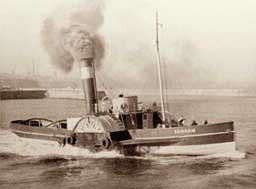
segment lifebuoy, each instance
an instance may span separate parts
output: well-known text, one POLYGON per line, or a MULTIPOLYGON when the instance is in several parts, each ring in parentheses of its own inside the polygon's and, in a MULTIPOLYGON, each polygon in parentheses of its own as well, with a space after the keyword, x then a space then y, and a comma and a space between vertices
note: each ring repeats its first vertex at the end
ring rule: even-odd
POLYGON ((61 143, 63 148, 65 146, 67 141, 66 138, 67 137, 63 138, 62 144, 61 142, 60 144, 61 146, 61 143))
POLYGON ((65 137, 63 140, 63 146, 65 146, 67 144, 74 145, 76 141, 77 140, 73 137, 71 136, 69 137, 65 137))
POLYGON ((68 145, 69 144, 73 144, 73 137, 68 137, 67 140, 68 145))
POLYGON ((111 142, 109 138, 106 138, 102 140, 102 146, 106 149, 107 149, 111 146, 111 142))
POLYGON ((111 110, 112 112, 111 108, 113 107, 113 103, 111 98, 108 96, 106 96, 102 98, 101 103, 101 108, 103 112, 111 110))
POLYGON ((127 112, 128 110, 128 105, 124 103, 122 103, 120 107, 121 107, 122 112, 127 112))

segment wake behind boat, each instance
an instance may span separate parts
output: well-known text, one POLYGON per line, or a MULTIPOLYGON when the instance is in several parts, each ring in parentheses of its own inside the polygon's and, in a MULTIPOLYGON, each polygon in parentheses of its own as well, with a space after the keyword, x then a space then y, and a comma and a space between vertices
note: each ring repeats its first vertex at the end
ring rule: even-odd
MULTIPOLYGON (((137 155, 152 154, 167 155, 171 154, 186 155, 206 155, 227 152, 232 152, 236 151, 235 134, 233 122, 214 123, 210 124, 206 122, 200 125, 194 122, 191 126, 184 124, 184 119, 178 120, 166 113, 163 95, 163 89, 161 75, 161 64, 159 52, 158 29, 158 20, 156 21, 157 31, 157 41, 158 69, 161 104, 161 112, 153 108, 139 107, 137 96, 127 96, 121 95, 116 99, 113 100, 106 96, 101 100, 98 99, 95 75, 94 59, 95 55, 94 40, 90 33, 83 33, 82 39, 82 43, 71 43, 64 46, 73 56, 76 61, 81 65, 81 75, 86 103, 87 114, 82 117, 70 118, 58 121, 52 121, 47 119, 35 118, 24 120, 16 120, 11 122, 10 127, 13 132, 21 137, 43 140, 49 140, 59 142, 63 147, 67 144, 88 149, 95 152, 103 150, 117 150, 126 155, 137 155)), ((75 30, 69 35, 77 36, 73 34, 77 31, 81 37, 81 32, 75 30)))

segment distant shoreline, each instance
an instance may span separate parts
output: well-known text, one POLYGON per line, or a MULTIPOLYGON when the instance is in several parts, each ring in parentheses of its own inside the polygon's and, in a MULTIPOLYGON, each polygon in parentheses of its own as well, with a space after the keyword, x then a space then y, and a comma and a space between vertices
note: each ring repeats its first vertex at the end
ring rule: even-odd
MULTIPOLYGON (((193 97, 191 96, 199 97, 197 96, 206 97, 256 97, 256 91, 252 90, 248 90, 228 89, 173 89, 169 89, 166 93, 167 96, 172 96, 178 98, 183 96, 186 97, 188 96, 193 97)), ((83 99, 84 95, 82 89, 62 88, 52 88, 47 90, 48 92, 49 98, 58 98, 77 99, 83 99)), ((147 90, 141 91, 138 89, 118 89, 120 90, 116 90, 106 91, 106 93, 110 96, 117 97, 119 93, 120 94, 124 94, 126 96, 131 96, 136 95, 140 97, 147 96, 158 96, 158 90, 147 90)))

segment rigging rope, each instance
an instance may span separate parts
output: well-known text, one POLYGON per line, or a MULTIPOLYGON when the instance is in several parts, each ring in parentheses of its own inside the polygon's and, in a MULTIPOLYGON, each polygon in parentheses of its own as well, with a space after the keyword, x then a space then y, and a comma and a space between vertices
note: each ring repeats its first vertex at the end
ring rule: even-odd
POLYGON ((167 93, 168 89, 168 83, 169 85, 167 75, 166 73, 167 69, 166 63, 164 58, 162 62, 163 68, 164 72, 163 70, 164 85, 165 90, 164 91, 164 96, 166 105, 167 111, 170 111, 169 106, 168 91, 167 93))
POLYGON ((102 81, 100 77, 100 73, 96 70, 95 71, 96 77, 98 80, 100 84, 107 93, 108 95, 109 93, 109 97, 110 95, 113 99, 114 96, 112 90, 112 88, 106 86, 103 81, 102 81))

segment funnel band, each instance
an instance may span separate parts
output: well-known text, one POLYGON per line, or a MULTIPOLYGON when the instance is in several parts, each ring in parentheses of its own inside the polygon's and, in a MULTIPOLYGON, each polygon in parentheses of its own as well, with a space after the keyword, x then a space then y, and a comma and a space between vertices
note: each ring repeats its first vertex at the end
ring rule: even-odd
POLYGON ((82 67, 81 70, 81 79, 87 79, 95 77, 94 76, 93 72, 93 68, 91 67, 82 67))

